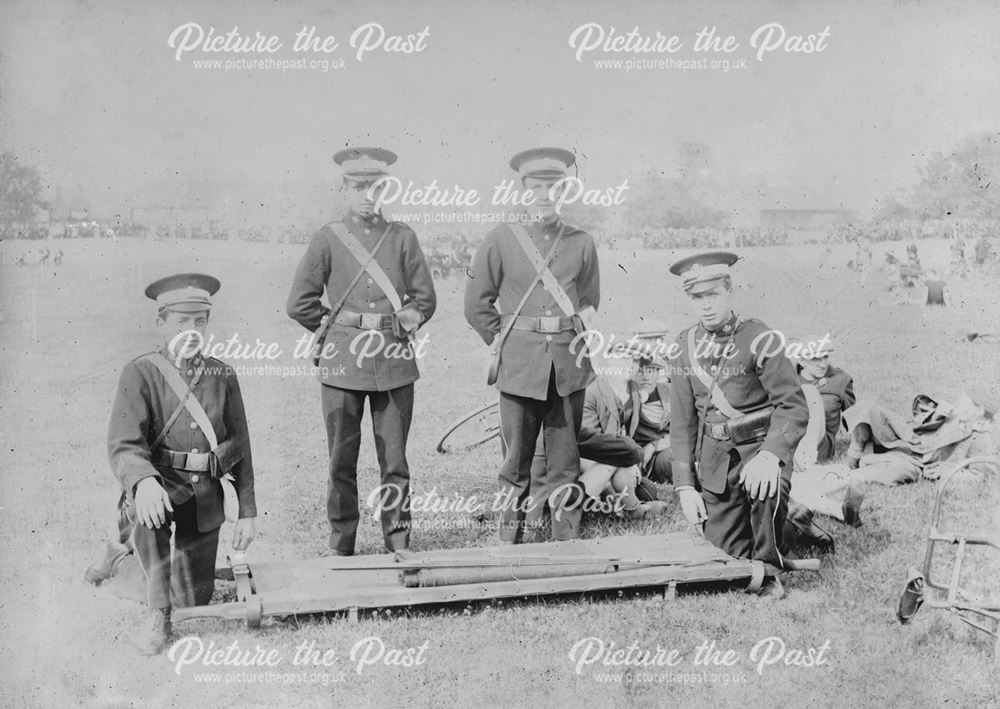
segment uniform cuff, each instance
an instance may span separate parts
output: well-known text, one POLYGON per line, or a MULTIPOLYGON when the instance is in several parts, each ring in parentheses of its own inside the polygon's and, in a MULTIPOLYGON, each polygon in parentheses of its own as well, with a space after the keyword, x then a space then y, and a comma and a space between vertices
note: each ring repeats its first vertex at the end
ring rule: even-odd
POLYGON ((793 455, 794 447, 790 448, 782 442, 765 440, 761 446, 760 450, 768 452, 776 456, 783 467, 788 467, 793 455))
POLYGON ((162 480, 158 472, 151 466, 136 466, 125 469, 123 476, 123 483, 124 489, 129 499, 133 499, 136 486, 144 479, 148 477, 155 477, 162 485, 162 480))
POLYGON ((695 475, 690 462, 675 460, 671 462, 672 477, 675 482, 675 487, 695 487, 695 475))
POLYGON ((238 491, 237 495, 239 503, 239 513, 238 517, 241 519, 257 516, 257 511, 255 503, 255 497, 252 492, 248 494, 244 494, 238 491))

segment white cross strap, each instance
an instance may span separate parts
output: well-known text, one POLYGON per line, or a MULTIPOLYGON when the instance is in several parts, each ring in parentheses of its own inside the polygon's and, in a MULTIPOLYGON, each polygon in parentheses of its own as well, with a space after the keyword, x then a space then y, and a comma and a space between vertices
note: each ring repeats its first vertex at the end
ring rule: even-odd
MULTIPOLYGON (((695 344, 695 326, 688 331, 688 353, 692 370, 697 377, 708 390, 712 401, 718 411, 728 418, 734 418, 744 415, 729 403, 717 382, 711 378, 707 372, 701 367, 696 357, 695 344)), ((727 343, 724 354, 728 353, 730 343, 727 343)), ((718 366, 723 366, 724 356, 718 366)))
MULTIPOLYGON (((175 394, 183 403, 185 407, 205 436, 213 452, 218 446, 218 441, 216 433, 206 412, 191 390, 185 383, 178 372, 160 352, 146 354, 145 359, 153 363, 164 377, 165 381, 175 394)), ((224 508, 226 520, 230 522, 237 521, 239 514, 239 503, 234 484, 234 479, 231 474, 227 473, 218 479, 224 492, 224 508)))
POLYGON ((164 377, 165 381, 185 407, 205 436, 208 440, 212 451, 218 447, 218 441, 216 433, 205 410, 197 399, 189 389, 177 370, 168 361, 161 353, 155 352, 145 356, 146 359, 154 364, 164 377))
POLYGON ((545 288, 550 293, 566 317, 572 317, 576 312, 576 307, 548 266, 545 259, 521 224, 511 224, 511 228, 520 245, 541 276, 541 280, 545 288))
MULTIPOLYGON (((343 223, 336 222, 330 225, 333 232, 344 247, 348 249, 354 257, 384 293, 392 305, 394 311, 398 312, 403 306, 401 298, 395 287, 385 272, 374 258, 375 252, 370 253, 352 233, 347 229, 343 223)), ((392 225, 388 224, 386 232, 392 229, 392 225)))

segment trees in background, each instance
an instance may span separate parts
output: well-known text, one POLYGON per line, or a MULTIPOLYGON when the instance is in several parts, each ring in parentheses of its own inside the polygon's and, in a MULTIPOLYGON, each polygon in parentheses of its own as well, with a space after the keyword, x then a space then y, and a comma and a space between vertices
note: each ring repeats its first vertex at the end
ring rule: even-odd
POLYGON ((727 212, 715 206, 718 202, 722 191, 714 176, 711 148, 704 143, 689 141, 680 144, 677 149, 677 170, 675 174, 648 172, 639 179, 629 193, 624 219, 627 228, 639 232, 650 229, 716 227, 726 225, 729 216, 727 212))
POLYGON ((40 174, 36 168, 24 164, 11 152, 0 154, 0 224, 8 225, 17 224, 25 224, 33 220, 38 210, 47 208, 47 204, 42 198, 42 186, 40 174))
POLYGON ((969 219, 973 220, 1000 219, 1000 131, 975 133, 959 141, 950 151, 933 153, 919 171, 919 180, 913 187, 890 198, 882 210, 887 217, 900 216, 928 219, 969 219))

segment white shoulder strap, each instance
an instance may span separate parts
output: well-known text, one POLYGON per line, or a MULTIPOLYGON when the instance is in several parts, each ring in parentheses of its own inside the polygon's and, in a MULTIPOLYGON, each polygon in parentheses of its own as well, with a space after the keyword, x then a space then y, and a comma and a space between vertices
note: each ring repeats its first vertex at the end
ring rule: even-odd
MULTIPOLYGON (((336 222, 330 225, 333 232, 342 243, 369 274, 389 300, 395 312, 401 310, 403 306, 400 296, 385 272, 374 258, 375 252, 369 253, 356 237, 340 222, 336 222)), ((386 233, 393 228, 391 223, 386 227, 386 233)))
MULTIPOLYGON (((726 418, 735 418, 743 414, 730 404, 716 381, 712 379, 700 365, 696 357, 695 342, 695 326, 688 331, 688 354, 692 370, 697 377, 708 390, 713 404, 726 418)), ((722 361, 719 366, 723 366, 722 361)))
POLYGON ((510 225, 521 247, 540 274, 542 282, 547 291, 551 294, 565 316, 571 317, 575 314, 576 309, 573 303, 557 279, 545 263, 545 259, 535 245, 522 225, 516 223, 510 225))
POLYGON ((218 446, 218 441, 216 433, 206 412, 197 399, 189 389, 178 372, 166 359, 160 352, 147 354, 144 358, 154 364, 163 375, 165 380, 178 398, 183 402, 185 407, 197 424, 209 442, 211 449, 215 450, 218 446))
POLYGON ((802 383, 801 386, 808 406, 809 416, 806 432, 800 441, 793 456, 793 460, 796 469, 805 469, 818 461, 818 445, 825 431, 825 412, 820 392, 815 385, 808 383, 802 383))

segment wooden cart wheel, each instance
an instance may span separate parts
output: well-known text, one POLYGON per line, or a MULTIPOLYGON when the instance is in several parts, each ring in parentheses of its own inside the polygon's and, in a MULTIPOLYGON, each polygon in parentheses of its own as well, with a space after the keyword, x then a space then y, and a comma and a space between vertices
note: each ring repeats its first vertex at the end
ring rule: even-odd
POLYGON ((499 402, 494 402, 475 409, 450 424, 438 441, 436 449, 439 453, 446 453, 472 449, 500 436, 499 402))

